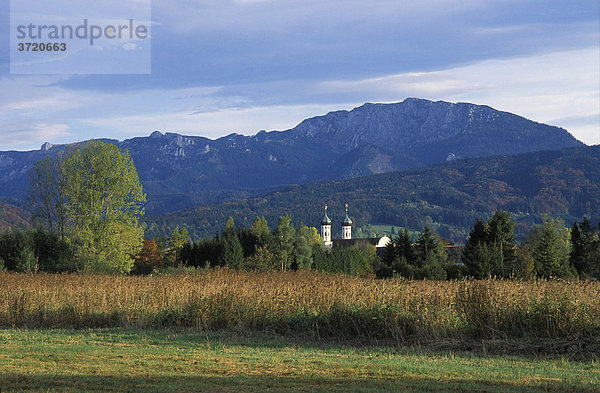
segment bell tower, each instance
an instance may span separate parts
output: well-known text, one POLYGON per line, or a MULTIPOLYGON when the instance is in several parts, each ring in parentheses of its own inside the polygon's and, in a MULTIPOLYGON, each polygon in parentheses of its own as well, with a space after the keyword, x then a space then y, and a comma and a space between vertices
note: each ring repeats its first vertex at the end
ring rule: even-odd
POLYGON ((348 204, 345 205, 346 210, 346 214, 344 219, 342 223, 342 239, 351 239, 352 237, 351 230, 352 232, 352 220, 349 218, 348 213, 348 204))
POLYGON ((321 222, 321 236, 323 240, 324 245, 327 247, 331 247, 333 243, 332 244, 331 237, 331 220, 327 215, 327 206, 325 206, 325 213, 323 218, 321 222))

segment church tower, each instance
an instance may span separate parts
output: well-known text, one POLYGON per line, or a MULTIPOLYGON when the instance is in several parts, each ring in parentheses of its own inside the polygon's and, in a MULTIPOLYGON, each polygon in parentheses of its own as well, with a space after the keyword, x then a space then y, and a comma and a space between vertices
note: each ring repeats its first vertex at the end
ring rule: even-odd
POLYGON ((346 214, 344 219, 342 223, 342 239, 352 239, 351 229, 352 227, 352 220, 349 218, 348 213, 348 204, 345 205, 346 209, 346 214))
POLYGON ((322 220, 321 225, 321 236, 326 247, 331 247, 333 244, 331 240, 331 220, 327 215, 327 206, 325 206, 325 214, 322 220))

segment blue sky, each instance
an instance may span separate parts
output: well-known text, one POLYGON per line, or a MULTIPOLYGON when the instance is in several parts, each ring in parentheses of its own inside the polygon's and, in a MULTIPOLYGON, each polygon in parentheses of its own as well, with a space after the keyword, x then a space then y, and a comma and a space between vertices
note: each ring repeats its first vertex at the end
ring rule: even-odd
MULTIPOLYGON (((64 143, 100 137, 122 139, 148 135, 155 130, 216 138, 233 132, 252 135, 260 130, 289 129, 305 118, 340 109, 350 109, 365 102, 397 102, 409 97, 483 104, 525 116, 536 121, 562 126, 587 144, 600 144, 600 10, 597 0, 586 1, 468 0, 457 1, 343 0, 153 0, 152 5, 152 72, 148 75, 119 75, 115 64, 115 74, 93 75, 10 75, 9 0, 0 0, 0 37, 0 150, 36 150, 43 142, 64 143)), ((103 4, 131 2, 133 6, 146 0, 104 0, 103 4)))

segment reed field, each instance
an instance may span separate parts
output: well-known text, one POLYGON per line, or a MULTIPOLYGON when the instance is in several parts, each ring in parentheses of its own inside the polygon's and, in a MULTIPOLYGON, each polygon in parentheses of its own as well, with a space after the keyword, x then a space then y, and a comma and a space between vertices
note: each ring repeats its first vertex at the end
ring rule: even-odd
POLYGON ((600 336, 600 282, 586 281, 411 281, 400 279, 378 280, 312 272, 286 272, 254 273, 217 269, 194 273, 151 276, 121 276, 65 274, 22 274, 5 272, 0 274, 0 327, 7 328, 190 328, 200 331, 236 330, 273 332, 282 335, 294 335, 318 340, 326 338, 380 340, 397 343, 419 340, 468 339, 547 339, 576 338, 597 340, 600 336))

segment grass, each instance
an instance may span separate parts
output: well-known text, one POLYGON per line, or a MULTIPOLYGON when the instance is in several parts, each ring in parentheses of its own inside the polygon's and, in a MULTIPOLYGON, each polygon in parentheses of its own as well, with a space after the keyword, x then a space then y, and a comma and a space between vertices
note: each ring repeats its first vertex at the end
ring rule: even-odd
POLYGON ((287 272, 253 273, 216 269, 197 274, 169 275, 146 277, 0 273, 0 327, 39 328, 190 328, 205 332, 226 329, 275 332, 284 335, 303 336, 312 339, 362 339, 373 342, 385 341, 397 344, 427 340, 522 339, 552 338, 557 339, 575 338, 588 340, 600 337, 600 282, 568 281, 465 281, 443 282, 369 279, 311 272, 287 272))
POLYGON ((171 330, 105 329, 83 330, 32 330, 10 329, 0 331, 0 392, 49 392, 182 392, 203 391, 226 392, 388 392, 392 391, 427 392, 592 392, 600 390, 600 370, 597 361, 578 362, 561 357, 547 357, 543 358, 477 354, 415 347, 396 348, 384 346, 364 346, 291 339, 261 333, 243 334, 234 332, 202 333, 187 329, 171 330))

